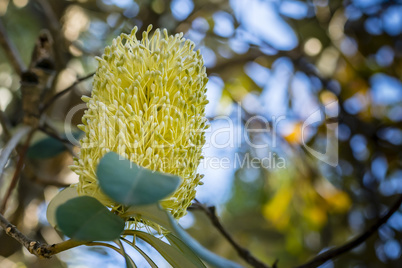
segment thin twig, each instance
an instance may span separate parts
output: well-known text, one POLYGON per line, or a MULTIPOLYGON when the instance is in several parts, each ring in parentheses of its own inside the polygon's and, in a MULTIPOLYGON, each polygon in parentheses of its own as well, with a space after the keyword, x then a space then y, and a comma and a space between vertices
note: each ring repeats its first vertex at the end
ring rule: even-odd
POLYGON ((398 210, 402 203, 402 193, 391 207, 388 212, 363 233, 352 240, 341 246, 324 252, 318 255, 308 262, 295 268, 312 268, 317 267, 329 260, 333 259, 339 256, 344 253, 349 251, 356 247, 365 241, 377 231, 383 224, 387 222, 390 217, 398 210))
POLYGON ((20 55, 15 47, 9 38, 1 19, 0 20, 0 43, 4 50, 6 56, 16 72, 19 76, 26 70, 26 67, 20 56, 20 55))
POLYGON ((35 133, 36 129, 34 129, 30 131, 22 149, 19 152, 19 159, 16 166, 13 177, 5 195, 2 202, 0 209, 0 214, 4 214, 8 200, 11 195, 12 192, 17 184, 19 177, 24 165, 24 160, 32 138, 34 133, 35 133))
POLYGON ((67 93, 77 85, 83 81, 84 81, 92 77, 95 73, 91 73, 83 77, 79 78, 71 85, 65 89, 54 95, 50 100, 45 103, 41 110, 41 113, 45 112, 56 100, 67 93))
POLYGON ((72 248, 75 247, 86 244, 88 242, 81 241, 69 240, 56 244, 50 245, 31 239, 27 237, 22 233, 13 225, 9 222, 7 220, 1 213, 0 216, 0 226, 5 230, 6 234, 12 237, 22 245, 32 254, 38 257, 49 258, 53 255, 72 248))
POLYGON ((239 256, 243 259, 253 267, 258 268, 269 268, 269 266, 263 263, 255 257, 246 249, 239 245, 222 225, 219 219, 216 214, 215 207, 207 207, 199 202, 198 200, 194 200, 197 202, 192 205, 193 209, 194 208, 200 209, 201 210, 205 212, 205 213, 211 221, 212 223, 217 229, 227 240, 233 247, 237 252, 239 256))

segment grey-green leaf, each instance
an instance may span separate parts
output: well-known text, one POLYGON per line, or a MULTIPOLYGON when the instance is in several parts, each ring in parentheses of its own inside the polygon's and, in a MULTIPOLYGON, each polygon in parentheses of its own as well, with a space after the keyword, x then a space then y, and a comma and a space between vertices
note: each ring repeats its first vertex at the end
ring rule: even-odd
POLYGON ((67 150, 64 144, 60 141, 54 138, 50 137, 47 137, 43 139, 34 144, 28 149, 27 156, 32 159, 46 159, 51 158, 67 150))
POLYGON ((125 258, 126 264, 126 268, 135 268, 137 267, 133 260, 130 257, 126 252, 122 243, 118 238, 115 242, 120 247, 121 251, 121 255, 125 258))
POLYGON ((73 239, 83 241, 111 241, 119 238, 124 229, 125 223, 121 218, 111 212, 95 198, 87 196, 81 196, 70 200, 59 206, 56 212, 56 219, 57 225, 63 233, 73 239))
MULTIPOLYGON (((51 137, 45 137, 37 142, 30 146, 27 152, 27 157, 33 159, 46 159, 54 157, 67 150, 67 148, 65 144, 55 138, 51 137)), ((83 133, 82 131, 77 131, 73 133, 73 135, 77 140, 83 133)), ((62 135, 61 138, 65 139, 67 135, 62 135)))
POLYGON ((59 192, 50 202, 48 206, 46 215, 48 220, 49 224, 55 228, 59 228, 57 227, 56 218, 56 211, 59 206, 65 203, 69 200, 78 197, 78 193, 76 188, 74 187, 67 187, 59 192))
POLYGON ((128 206, 133 205, 145 205, 155 203, 165 198, 171 194, 177 189, 181 182, 181 179, 177 176, 152 171, 148 169, 139 166, 113 152, 108 152, 101 160, 97 168, 97 175, 100 187, 104 193, 117 202, 128 206))
POLYGON ((177 237, 171 233, 170 233, 165 236, 171 245, 175 247, 179 250, 197 267, 203 268, 207 267, 204 264, 196 254, 182 241, 177 237))
POLYGON ((141 254, 151 267, 152 268, 158 268, 158 267, 148 255, 142 250, 138 246, 134 245, 132 246, 141 254))
POLYGON ((193 264, 188 258, 188 257, 174 247, 166 243, 152 235, 141 231, 131 231, 131 233, 137 235, 135 236, 143 240, 149 244, 157 250, 173 267, 178 268, 195 268, 200 267, 193 264))
POLYGON ((143 218, 154 222, 155 223, 160 225, 174 234, 174 238, 167 236, 166 237, 172 245, 179 249, 180 246, 180 251, 183 252, 187 251, 186 256, 194 263, 194 256, 188 252, 190 250, 197 256, 213 267, 226 268, 241 268, 242 266, 217 255, 205 248, 194 239, 181 228, 173 217, 166 211, 160 208, 159 204, 154 204, 154 205, 134 207, 129 208, 124 215, 124 217, 133 217, 139 215, 143 218), (174 240, 175 237, 178 240, 174 240))
POLYGON ((126 211, 122 215, 123 218, 126 218, 139 216, 144 219, 151 221, 163 227, 169 231, 173 231, 173 227, 171 225, 167 212, 162 209, 161 208, 159 204, 155 203, 155 204, 140 206, 133 206, 131 207, 126 211))
POLYGON ((194 239, 188 234, 179 226, 171 215, 168 215, 170 220, 171 226, 173 227, 175 235, 197 254, 202 259, 213 267, 224 268, 241 268, 243 267, 239 264, 226 259, 215 254, 203 247, 199 242, 194 239))

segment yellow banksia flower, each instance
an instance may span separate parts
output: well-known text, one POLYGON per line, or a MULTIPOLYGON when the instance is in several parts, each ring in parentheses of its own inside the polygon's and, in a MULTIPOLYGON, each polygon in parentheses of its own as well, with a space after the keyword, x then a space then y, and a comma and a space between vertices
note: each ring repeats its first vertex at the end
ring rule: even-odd
POLYGON ((143 167, 156 171, 177 175, 182 178, 182 183, 175 193, 161 202, 162 207, 168 210, 177 219, 186 214, 186 210, 195 196, 195 189, 203 175, 197 174, 197 168, 201 159, 201 149, 205 142, 204 131, 208 127, 205 115, 207 74, 200 51, 194 51, 195 43, 184 38, 182 33, 169 36, 166 29, 161 31, 157 28, 152 37, 148 37, 153 26, 149 26, 147 31, 143 33, 141 42, 136 37, 137 27, 129 34, 122 34, 114 40, 111 46, 106 47, 103 56, 97 59, 99 63, 94 79, 92 97, 82 97, 88 107, 82 119, 83 124, 78 127, 85 132, 85 137, 80 141, 81 147, 79 159, 75 159, 72 169, 79 175, 78 191, 80 195, 91 195, 115 211, 123 213, 124 207, 111 200, 100 191, 96 175, 96 168, 101 158, 107 153, 112 151, 143 167))

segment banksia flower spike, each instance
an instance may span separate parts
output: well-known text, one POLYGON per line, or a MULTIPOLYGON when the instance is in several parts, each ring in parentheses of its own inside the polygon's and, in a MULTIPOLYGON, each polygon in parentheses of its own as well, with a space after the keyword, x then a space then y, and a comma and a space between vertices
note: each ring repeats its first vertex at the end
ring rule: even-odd
POLYGON ((75 159, 73 169, 79 176, 78 191, 80 195, 91 195, 114 211, 124 214, 124 207, 111 200, 101 192, 97 183, 96 168, 102 156, 111 151, 115 152, 140 166, 156 171, 177 175, 182 178, 182 183, 175 193, 161 202, 162 207, 168 210, 177 219, 186 214, 186 210, 195 196, 195 189, 202 177, 196 170, 202 157, 201 150, 205 142, 204 132, 207 127, 205 115, 207 77, 200 51, 194 51, 195 43, 184 39, 182 33, 171 36, 164 30, 156 29, 152 37, 148 37, 153 26, 149 26, 147 31, 143 33, 141 42, 136 39, 137 26, 129 35, 122 34, 114 40, 111 46, 105 48, 103 56, 97 59, 99 64, 94 78, 92 96, 83 98, 88 108, 83 117, 83 124, 78 127, 85 132, 85 136, 81 141, 81 149, 79 159, 75 159))

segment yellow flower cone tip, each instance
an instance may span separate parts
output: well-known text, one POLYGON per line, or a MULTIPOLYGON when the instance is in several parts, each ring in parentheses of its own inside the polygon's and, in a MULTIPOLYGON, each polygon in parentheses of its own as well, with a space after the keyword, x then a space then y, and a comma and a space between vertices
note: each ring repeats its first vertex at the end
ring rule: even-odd
POLYGON ((194 42, 184 39, 182 33, 169 36, 166 29, 161 32, 158 28, 150 38, 151 25, 143 34, 141 42, 136 39, 137 26, 129 35, 122 34, 114 40, 111 46, 106 47, 103 56, 97 59, 99 64, 94 78, 92 96, 83 98, 88 108, 82 119, 83 125, 78 125, 85 133, 85 137, 80 141, 81 145, 80 157, 73 162, 72 170, 79 175, 78 191, 80 195, 89 195, 96 198, 105 205, 119 212, 123 212, 121 205, 111 200, 101 192, 97 183, 96 168, 101 158, 108 152, 113 151, 139 165, 152 170, 177 175, 182 178, 182 183, 175 193, 161 202, 162 206, 169 211, 177 219, 186 214, 186 210, 195 196, 195 189, 203 176, 196 171, 201 159, 201 149, 205 142, 204 132, 208 127, 205 115, 207 75, 203 60, 199 51, 194 51, 194 42))

